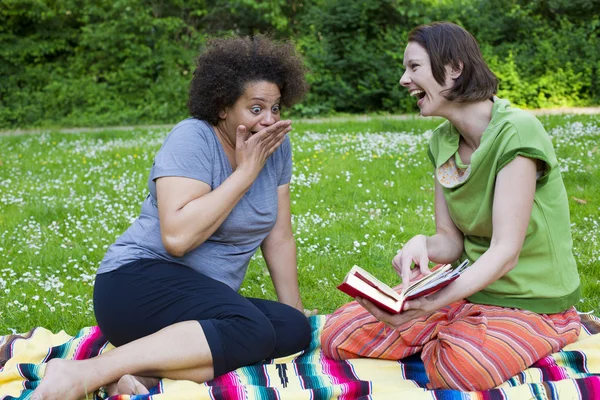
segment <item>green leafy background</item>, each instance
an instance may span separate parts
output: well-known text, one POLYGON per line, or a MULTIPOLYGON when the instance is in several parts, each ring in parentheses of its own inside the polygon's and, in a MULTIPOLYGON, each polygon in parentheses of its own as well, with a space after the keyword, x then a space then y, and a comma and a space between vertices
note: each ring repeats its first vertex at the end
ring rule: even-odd
POLYGON ((414 103, 398 83, 402 70, 401 61, 408 31, 417 25, 437 20, 449 20, 462 25, 477 38, 487 61, 501 80, 499 95, 524 108, 538 108, 593 105, 600 101, 600 0, 264 0, 0 0, 0 128, 9 129, 40 126, 99 126, 160 123, 173 123, 187 116, 186 98, 195 58, 208 37, 269 33, 278 38, 293 40, 309 68, 310 94, 303 103, 294 107, 292 115, 306 117, 347 113, 403 113, 416 111, 414 103))

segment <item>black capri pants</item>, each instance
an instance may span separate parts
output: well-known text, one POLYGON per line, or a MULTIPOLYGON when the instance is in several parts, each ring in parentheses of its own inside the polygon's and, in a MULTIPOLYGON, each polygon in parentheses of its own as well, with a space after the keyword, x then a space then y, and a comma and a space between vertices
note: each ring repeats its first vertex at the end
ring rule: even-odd
POLYGON ((207 339, 213 359, 214 377, 218 376, 242 366, 253 364, 267 359, 285 356, 298 352, 308 347, 311 339, 311 330, 307 318, 297 309, 274 301, 243 297, 228 286, 183 265, 163 260, 141 259, 125 265, 114 271, 97 275, 94 288, 94 310, 98 326, 107 339, 115 346, 120 346, 158 331, 170 325, 183 321, 196 320, 200 323, 207 339))

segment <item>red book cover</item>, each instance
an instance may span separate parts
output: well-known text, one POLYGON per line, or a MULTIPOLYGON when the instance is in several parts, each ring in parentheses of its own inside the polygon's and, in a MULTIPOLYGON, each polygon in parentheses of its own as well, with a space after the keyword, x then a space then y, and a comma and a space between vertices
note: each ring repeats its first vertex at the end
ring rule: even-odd
POLYGON ((376 305, 383 310, 393 314, 398 314, 401 310, 400 311, 385 304, 365 293, 345 282, 337 286, 337 288, 347 294, 352 298, 359 297, 364 298, 370 301, 376 305))

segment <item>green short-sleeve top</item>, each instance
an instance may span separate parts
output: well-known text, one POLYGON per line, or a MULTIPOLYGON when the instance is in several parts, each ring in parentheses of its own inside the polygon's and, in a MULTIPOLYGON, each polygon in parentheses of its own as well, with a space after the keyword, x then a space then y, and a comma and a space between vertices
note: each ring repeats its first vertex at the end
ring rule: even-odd
POLYGON ((480 145, 472 155, 470 165, 463 164, 458 154, 459 133, 447 120, 434 131, 429 146, 429 156, 436 169, 435 174, 443 189, 444 196, 453 222, 464 235, 464 256, 474 263, 490 246, 493 231, 492 214, 496 177, 501 169, 519 155, 541 161, 545 167, 539 171, 531 217, 517 265, 508 273, 484 289, 467 298, 474 303, 485 304, 524 309, 539 313, 551 314, 563 311, 574 305, 580 299, 580 282, 576 263, 573 255, 568 200, 555 153, 549 136, 539 121, 532 115, 520 109, 511 107, 507 100, 495 99, 492 112, 492 118, 481 139, 480 145))

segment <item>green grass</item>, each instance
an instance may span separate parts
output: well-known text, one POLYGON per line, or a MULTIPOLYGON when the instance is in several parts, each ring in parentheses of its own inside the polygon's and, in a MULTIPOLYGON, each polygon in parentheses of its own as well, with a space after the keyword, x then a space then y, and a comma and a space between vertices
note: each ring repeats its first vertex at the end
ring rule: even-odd
MULTIPOLYGON (((49 133, 15 136, 0 136, 0 335, 41 326, 57 331, 63 329, 72 335, 82 327, 95 324, 92 303, 94 273, 107 248, 138 214, 141 202, 147 194, 147 175, 153 158, 168 130, 133 129, 129 131, 107 131, 79 134, 49 133)), ((391 259, 406 241, 416 233, 433 233, 433 177, 425 151, 429 133, 441 120, 417 118, 403 120, 375 117, 368 121, 325 121, 321 123, 297 123, 291 137, 294 149, 294 176, 292 186, 293 223, 298 249, 300 285, 305 306, 327 314, 350 299, 334 288, 352 265, 360 265, 392 284, 400 281, 391 268, 391 259)), ((565 116, 539 117, 550 132, 557 150, 569 196, 575 252, 583 283, 583 300, 577 307, 583 311, 599 310, 600 306, 600 248, 597 237, 600 209, 599 168, 600 116, 565 116)), ((241 290, 244 295, 276 299, 263 259, 257 254, 253 259, 241 290)))

